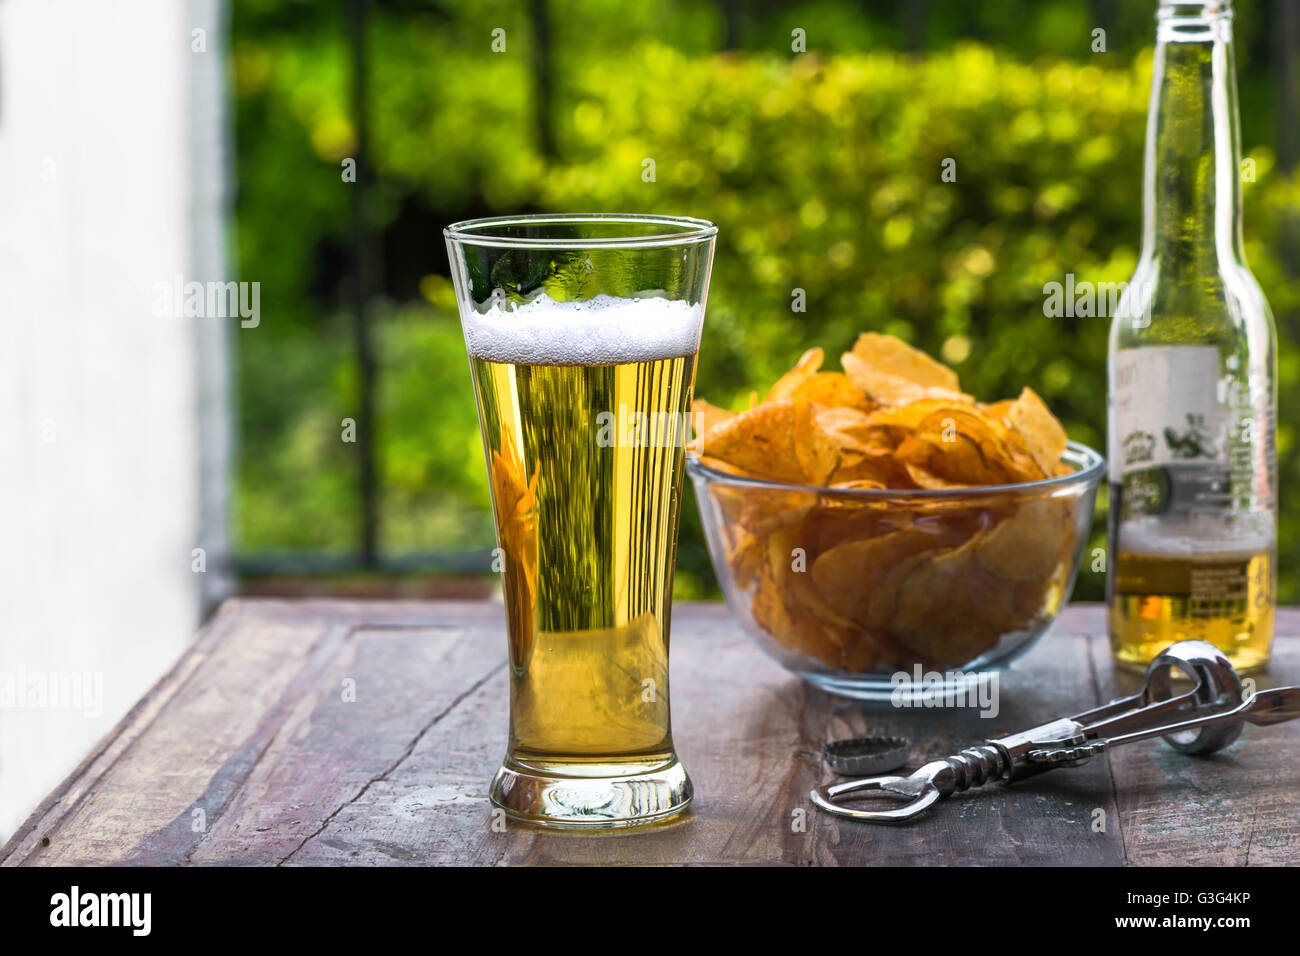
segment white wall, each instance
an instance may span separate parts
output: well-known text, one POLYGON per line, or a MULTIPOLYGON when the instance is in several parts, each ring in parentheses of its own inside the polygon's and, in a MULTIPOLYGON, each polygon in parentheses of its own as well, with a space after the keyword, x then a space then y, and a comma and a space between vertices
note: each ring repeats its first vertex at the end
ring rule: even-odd
POLYGON ((223 278, 223 29, 221 0, 0 0, 0 839, 6 837, 174 660, 193 636, 203 599, 223 590, 225 471, 228 459, 226 347, 230 320, 154 316, 154 285, 179 274, 202 281, 223 278), (77 689, 92 694, 102 679, 100 706, 51 706, 32 701, 32 693, 52 674, 91 674, 77 689), (209 573, 191 571, 192 548, 207 547, 209 573), (206 30, 206 53, 191 50, 194 28, 206 30))

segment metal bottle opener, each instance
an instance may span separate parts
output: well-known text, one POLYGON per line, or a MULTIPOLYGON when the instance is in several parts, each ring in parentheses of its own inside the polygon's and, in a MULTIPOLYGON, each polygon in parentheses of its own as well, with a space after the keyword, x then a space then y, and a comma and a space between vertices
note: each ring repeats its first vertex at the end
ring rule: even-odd
POLYGON ((882 775, 812 789, 811 798, 818 808, 841 817, 879 823, 904 823, 913 820, 943 797, 994 781, 1010 783, 1059 767, 1076 767, 1109 748, 1159 736, 1184 754, 1207 754, 1233 744, 1247 722, 1264 727, 1300 717, 1300 686, 1279 687, 1244 697, 1240 678, 1224 654, 1206 641, 1190 640, 1173 644, 1149 663, 1141 692, 1070 717, 1060 718, 1025 731, 994 739, 925 765, 908 776, 882 775), (839 800, 869 791, 907 801, 903 806, 885 810, 864 810, 843 806, 839 800), (1175 667, 1185 673, 1195 685, 1188 692, 1173 697, 1171 671, 1175 667))

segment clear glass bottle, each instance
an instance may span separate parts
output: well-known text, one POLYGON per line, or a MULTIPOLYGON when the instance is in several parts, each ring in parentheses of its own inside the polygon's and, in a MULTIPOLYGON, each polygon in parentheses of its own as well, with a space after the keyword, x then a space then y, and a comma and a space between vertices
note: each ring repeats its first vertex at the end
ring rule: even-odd
POLYGON ((1108 423, 1110 498, 1107 591, 1109 633, 1118 662, 1139 668, 1175 640, 1201 638, 1219 646, 1240 669, 1257 671, 1267 663, 1272 639, 1276 585, 1276 333, 1270 309, 1245 262, 1241 237, 1241 156, 1230 2, 1161 1, 1157 15, 1157 38, 1144 163, 1142 245, 1138 266, 1120 301, 1110 334, 1108 423))

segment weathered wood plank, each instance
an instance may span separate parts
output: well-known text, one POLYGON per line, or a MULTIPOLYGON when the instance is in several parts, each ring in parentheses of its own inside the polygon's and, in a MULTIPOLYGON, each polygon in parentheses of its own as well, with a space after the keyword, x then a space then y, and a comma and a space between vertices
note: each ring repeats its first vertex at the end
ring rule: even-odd
MULTIPOLYGON (((992 786, 955 795, 932 812, 924 823, 905 828, 865 825, 818 815, 818 834, 826 833, 817 849, 816 862, 848 864, 875 861, 914 865, 936 865, 964 862, 1011 865, 1033 864, 1114 865, 1123 859, 1120 843, 1092 830, 1093 811, 1100 807, 1113 820, 1115 811, 1106 762, 1096 760, 1081 768, 1029 780, 1013 788, 992 786)), ((1050 637, 999 678, 999 712, 992 718, 982 717, 977 709, 903 709, 865 714, 850 702, 833 700, 829 722, 816 728, 818 740, 854 736, 867 731, 907 736, 914 742, 912 767, 946 756, 997 734, 1028 728, 1047 719, 1089 709, 1098 702, 1098 688, 1088 669, 1088 638, 1076 636, 1083 618, 1077 615, 1063 621, 1057 637, 1050 637)), ((826 771, 819 782, 837 779, 826 771)), ((809 716, 823 708, 810 708, 809 716)))
MULTIPOLYGON (((1127 863, 1141 865, 1275 865, 1300 863, 1300 772, 1300 721, 1268 728, 1246 727, 1237 743, 1220 753, 1199 757, 1186 756, 1155 740, 1116 749, 1110 756, 1127 863)), ((1300 682, 1300 620, 1293 610, 1281 616, 1269 673, 1255 678, 1260 688, 1300 682)), ((1135 675, 1109 675, 1106 642, 1098 640, 1092 648, 1099 672, 1108 674, 1106 693, 1110 697, 1132 692, 1141 684, 1135 675)))
MULTIPOLYGON (((265 602, 229 602, 175 667, 118 726, 74 774, 43 803, 0 853, 0 863, 23 862, 35 854, 46 864, 184 862, 239 794, 247 777, 261 761, 271 741, 284 732, 283 720, 308 692, 323 689, 322 674, 363 619, 408 629, 437 619, 425 605, 395 603, 375 606, 345 602, 265 602)), ((323 780, 333 773, 331 756, 320 753, 318 769, 323 780)), ((493 609, 485 606, 477 613, 490 618, 493 609)))
MULTIPOLYGON (((505 746, 508 701, 503 615, 489 603, 230 601, 171 672, 48 799, 0 852, 2 864, 528 864, 601 863, 843 864, 1300 862, 1299 802, 1277 769, 1300 748, 1300 724, 1250 731, 1229 753, 1206 761, 1183 757, 1156 743, 1136 745, 1079 769, 956 797, 915 826, 899 829, 841 822, 813 810, 806 793, 828 776, 819 759, 824 740, 867 732, 900 733, 914 740, 914 764, 1008 731, 1094 705, 1119 693, 1098 608, 1070 608, 1050 637, 1001 678, 1000 713, 992 720, 970 711, 869 708, 813 690, 760 654, 720 605, 679 605, 674 617, 673 714, 678 750, 698 788, 694 808, 682 821, 648 831, 608 835, 543 832, 517 824, 495 832, 485 792, 505 746)), ((1273 678, 1280 683, 1300 679, 1300 614, 1284 614, 1273 678)))

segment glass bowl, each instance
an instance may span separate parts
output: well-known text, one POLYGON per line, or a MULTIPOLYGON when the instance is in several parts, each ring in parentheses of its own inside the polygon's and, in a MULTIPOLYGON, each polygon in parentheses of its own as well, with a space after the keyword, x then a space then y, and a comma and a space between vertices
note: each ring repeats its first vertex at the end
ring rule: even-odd
POLYGON ((688 455, 687 470, 693 481, 712 562, 730 609, 762 649, 795 674, 832 693, 865 700, 915 700, 963 691, 1026 652, 1049 629, 1070 594, 1090 525, 1104 459, 1093 449, 1071 441, 1060 459, 1070 470, 1058 477, 1012 485, 937 490, 839 489, 790 485, 723 473, 688 455))

